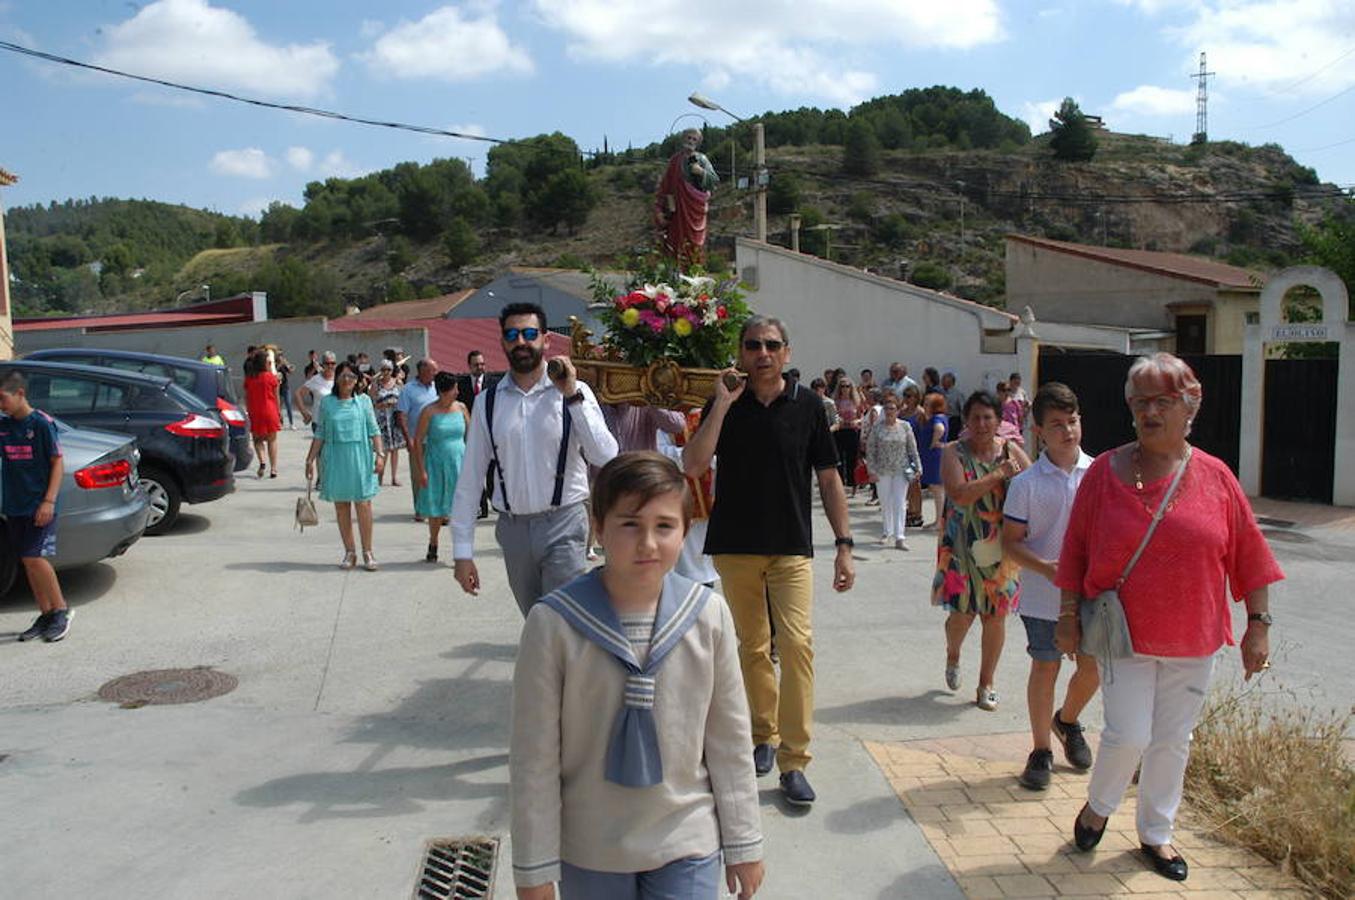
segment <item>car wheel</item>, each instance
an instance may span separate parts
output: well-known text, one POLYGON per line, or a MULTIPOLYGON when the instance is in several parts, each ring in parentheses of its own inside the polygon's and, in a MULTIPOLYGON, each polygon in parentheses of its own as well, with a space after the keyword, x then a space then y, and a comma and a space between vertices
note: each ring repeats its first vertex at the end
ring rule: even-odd
POLYGON ((17 556, 10 546, 7 538, 0 538, 0 596, 5 596, 14 588, 18 581, 20 564, 17 556))
POLYGON ((181 492, 176 482, 163 470, 154 466, 140 468, 139 482, 145 491, 149 501, 149 513, 145 535, 158 535, 169 531, 177 521, 182 500, 181 492))

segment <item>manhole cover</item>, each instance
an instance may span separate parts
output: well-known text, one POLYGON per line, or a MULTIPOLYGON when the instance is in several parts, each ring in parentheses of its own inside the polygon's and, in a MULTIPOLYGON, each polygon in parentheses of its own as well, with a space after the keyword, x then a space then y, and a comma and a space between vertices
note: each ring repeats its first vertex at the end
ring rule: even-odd
POLYGON ((228 693, 238 686, 238 678, 203 666, 189 669, 169 669, 138 672, 117 678, 104 684, 98 691, 99 698, 108 702, 117 703, 126 708, 135 708, 146 705, 165 705, 198 702, 228 693))
POLYGON ((418 900, 479 900, 483 898, 492 898, 499 839, 490 837, 434 839, 428 842, 414 897, 418 900))

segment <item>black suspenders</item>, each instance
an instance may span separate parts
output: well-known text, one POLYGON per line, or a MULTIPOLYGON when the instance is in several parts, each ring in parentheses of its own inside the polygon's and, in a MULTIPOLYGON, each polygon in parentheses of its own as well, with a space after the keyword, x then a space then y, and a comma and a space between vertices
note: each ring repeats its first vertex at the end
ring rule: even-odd
MULTIPOLYGON (((493 419, 495 400, 498 390, 498 384, 486 391, 485 404, 486 424, 492 452, 490 467, 491 474, 497 477, 505 512, 512 513, 503 476, 503 468, 498 455, 493 429, 493 419)), ((568 453, 568 446, 572 428, 572 417, 569 412, 566 400, 562 397, 562 411, 563 419, 561 440, 558 452, 551 507, 557 507, 561 504, 568 453)))

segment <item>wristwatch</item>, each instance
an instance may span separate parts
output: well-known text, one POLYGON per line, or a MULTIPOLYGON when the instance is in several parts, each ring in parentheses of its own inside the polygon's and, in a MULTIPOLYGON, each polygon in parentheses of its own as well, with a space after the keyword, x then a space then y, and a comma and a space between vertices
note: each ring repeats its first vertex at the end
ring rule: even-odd
POLYGON ((840 547, 845 546, 850 548, 854 548, 854 541, 852 537, 848 536, 838 537, 835 540, 835 546, 840 547))
POLYGON ((581 389, 575 391, 576 392, 565 399, 565 404, 575 404, 584 401, 584 395, 581 389))
POLYGON ((1268 612, 1249 613, 1248 618, 1248 622, 1258 622, 1267 626, 1271 626, 1273 621, 1271 614, 1268 612))

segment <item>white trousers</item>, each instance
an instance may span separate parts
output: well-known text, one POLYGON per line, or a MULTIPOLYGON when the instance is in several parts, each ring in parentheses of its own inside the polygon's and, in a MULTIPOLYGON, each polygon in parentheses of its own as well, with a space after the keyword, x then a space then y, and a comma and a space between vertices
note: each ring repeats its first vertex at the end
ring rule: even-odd
POLYGON ((906 506, 909 481, 903 474, 897 475, 879 475, 877 486, 883 520, 882 536, 896 540, 905 538, 906 506))
POLYGON ((1141 843, 1157 846, 1170 843, 1174 818, 1180 805, 1192 731, 1204 704, 1216 657, 1170 658, 1137 656, 1113 662, 1113 681, 1108 679, 1104 664, 1100 666, 1105 726, 1090 779, 1088 802, 1094 814, 1108 817, 1116 811, 1137 767, 1139 771, 1137 829, 1141 843))

